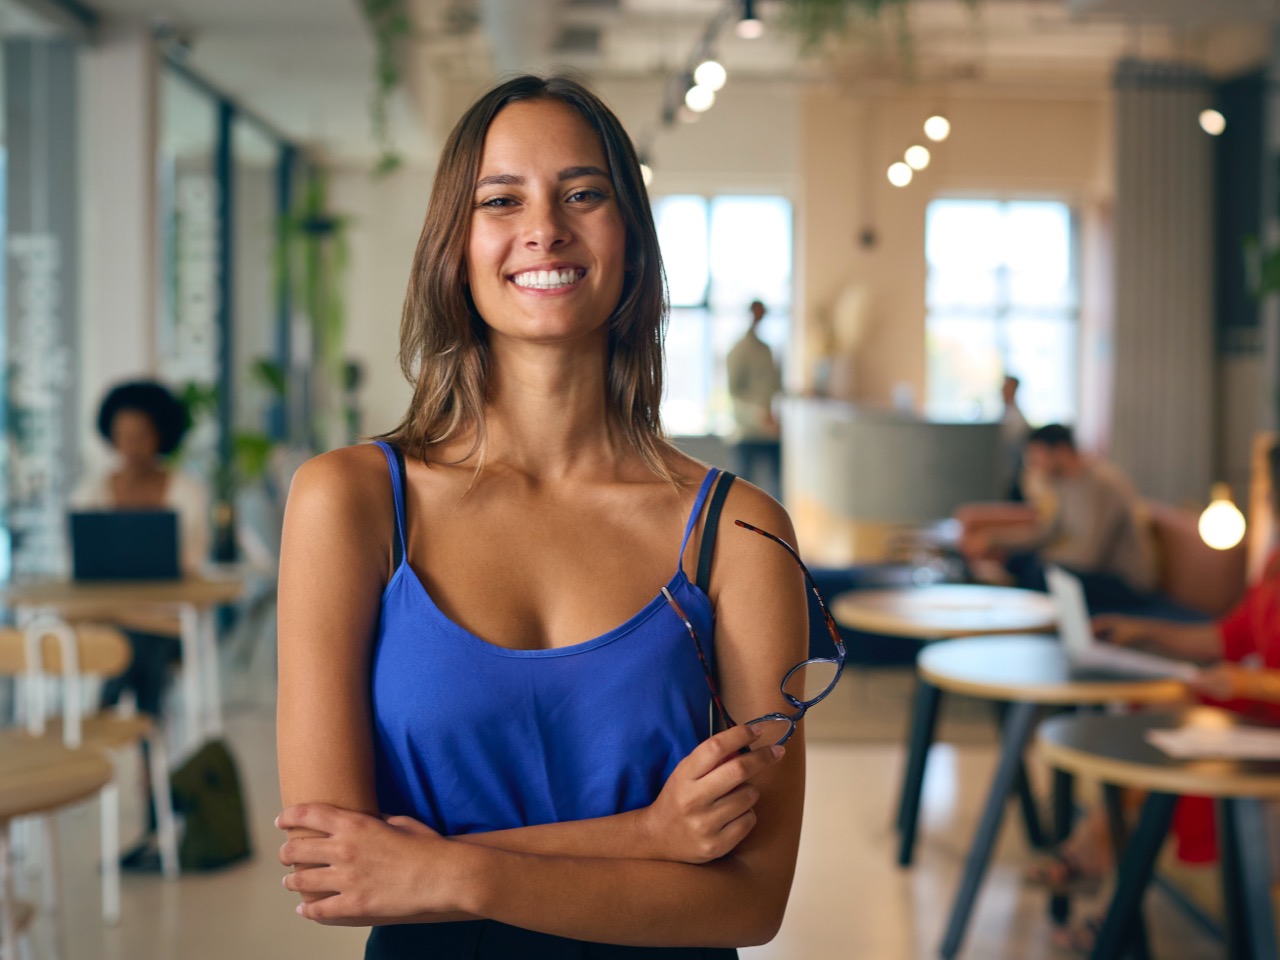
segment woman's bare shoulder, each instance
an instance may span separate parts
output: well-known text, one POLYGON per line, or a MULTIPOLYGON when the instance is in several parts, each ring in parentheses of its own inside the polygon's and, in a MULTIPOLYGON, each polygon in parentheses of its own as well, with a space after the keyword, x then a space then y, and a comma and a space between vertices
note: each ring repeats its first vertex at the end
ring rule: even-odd
MULTIPOLYGON (((291 511, 326 515, 337 521, 363 524, 367 521, 393 516, 393 499, 389 465, 382 450, 373 444, 356 444, 323 453, 303 463, 296 472, 290 484, 288 501, 291 511)), ((376 530, 383 525, 374 523, 376 530)))

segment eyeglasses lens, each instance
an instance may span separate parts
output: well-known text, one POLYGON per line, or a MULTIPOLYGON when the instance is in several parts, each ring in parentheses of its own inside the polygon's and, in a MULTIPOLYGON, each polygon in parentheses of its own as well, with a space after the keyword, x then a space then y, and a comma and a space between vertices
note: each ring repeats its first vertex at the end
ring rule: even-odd
POLYGON ((836 682, 839 672, 839 665, 837 661, 828 659, 812 659, 798 665, 789 672, 783 682, 782 689, 788 700, 797 706, 813 703, 822 698, 836 682))

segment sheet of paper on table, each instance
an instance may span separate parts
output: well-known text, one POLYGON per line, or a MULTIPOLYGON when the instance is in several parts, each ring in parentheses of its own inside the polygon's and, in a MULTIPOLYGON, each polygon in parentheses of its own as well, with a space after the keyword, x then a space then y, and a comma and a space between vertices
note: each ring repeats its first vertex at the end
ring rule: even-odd
POLYGON ((1147 731, 1146 740, 1171 757, 1182 759, 1201 758, 1255 760, 1280 760, 1280 728, 1248 727, 1230 727, 1222 729, 1188 728, 1147 731))

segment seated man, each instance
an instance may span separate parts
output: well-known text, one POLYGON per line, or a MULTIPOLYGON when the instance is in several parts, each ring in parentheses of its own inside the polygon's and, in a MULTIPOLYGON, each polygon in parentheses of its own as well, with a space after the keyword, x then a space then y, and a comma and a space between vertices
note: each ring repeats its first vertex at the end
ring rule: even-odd
POLYGON ((1001 559, 1017 586, 1044 591, 1044 565, 1053 563, 1071 571, 1081 579, 1091 609, 1125 610, 1140 607, 1157 582, 1154 549, 1139 517, 1141 504, 1129 481, 1113 465, 1081 455, 1069 427, 1053 423, 1030 433, 1025 452, 1027 495, 1037 503, 1040 520, 1029 528, 979 531, 967 536, 962 548, 968 560, 1001 559))

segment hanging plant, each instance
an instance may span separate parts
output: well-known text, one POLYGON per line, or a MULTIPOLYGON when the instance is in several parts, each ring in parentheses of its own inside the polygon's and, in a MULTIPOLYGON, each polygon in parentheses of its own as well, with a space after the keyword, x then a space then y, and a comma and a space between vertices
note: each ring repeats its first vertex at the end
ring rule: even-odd
POLYGON ((399 167, 403 161, 395 146, 389 129, 388 108, 391 96, 400 85, 403 79, 398 50, 400 42, 411 34, 412 26, 409 11, 409 0, 361 0, 361 9, 371 31, 375 45, 375 86, 371 104, 371 121, 372 135, 380 153, 373 171, 375 177, 384 176, 399 167))
MULTIPOLYGON (((818 50, 833 38, 846 36, 861 24, 878 24, 885 18, 892 17, 900 54, 909 72, 914 71, 914 48, 910 29, 909 8, 912 0, 785 0, 784 23, 799 36, 803 50, 811 53, 818 50)), ((958 0, 972 9, 976 9, 979 0, 958 0)))

